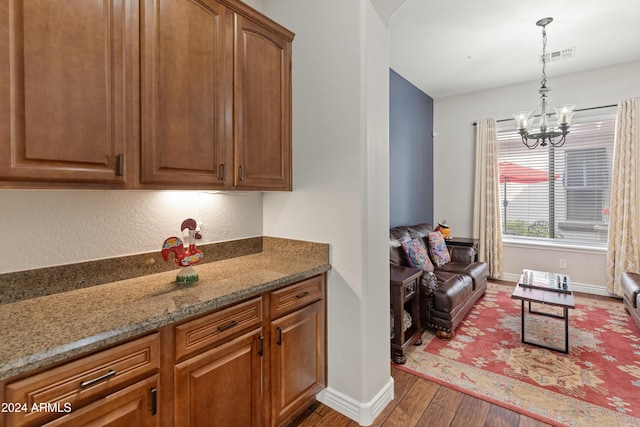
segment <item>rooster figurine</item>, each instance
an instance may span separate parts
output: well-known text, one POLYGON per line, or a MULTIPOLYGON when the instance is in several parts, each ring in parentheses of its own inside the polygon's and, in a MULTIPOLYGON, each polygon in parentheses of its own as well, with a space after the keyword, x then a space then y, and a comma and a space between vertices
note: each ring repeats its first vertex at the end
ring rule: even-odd
POLYGON ((203 253, 196 247, 195 240, 202 238, 197 229, 197 222, 193 219, 189 218, 184 221, 181 226, 181 232, 188 228, 189 238, 189 244, 186 250, 183 241, 179 238, 174 236, 166 239, 163 244, 161 253, 166 262, 169 260, 169 254, 174 253, 174 262, 182 268, 176 277, 176 283, 189 283, 198 281, 199 279, 197 272, 191 266, 199 262, 203 259, 203 253))

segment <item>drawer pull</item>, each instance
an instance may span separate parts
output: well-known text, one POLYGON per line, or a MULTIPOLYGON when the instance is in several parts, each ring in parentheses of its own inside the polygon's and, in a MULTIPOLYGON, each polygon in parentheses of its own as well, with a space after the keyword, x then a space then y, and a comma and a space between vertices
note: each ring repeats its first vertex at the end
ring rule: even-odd
POLYGON ((233 320, 226 325, 218 326, 218 330, 221 332, 223 332, 232 328, 238 325, 238 322, 235 320, 233 320))
POLYGON ((151 388, 150 393, 151 391, 151 414, 152 416, 157 414, 157 389, 155 388, 151 388))
POLYGON ((124 176, 124 154, 118 154, 117 159, 117 168, 116 175, 119 176, 124 176))
POLYGON ((276 341, 277 345, 282 345, 282 328, 278 327, 277 328, 277 339, 276 341))
POLYGON ((310 292, 306 291, 304 292, 303 292, 297 295, 296 296, 297 299, 301 299, 309 295, 309 293, 310 292))
POLYGON ((83 389, 91 386, 95 384, 106 380, 116 375, 116 371, 114 370, 109 370, 108 372, 98 377, 91 380, 81 382, 80 384, 80 388, 83 389))

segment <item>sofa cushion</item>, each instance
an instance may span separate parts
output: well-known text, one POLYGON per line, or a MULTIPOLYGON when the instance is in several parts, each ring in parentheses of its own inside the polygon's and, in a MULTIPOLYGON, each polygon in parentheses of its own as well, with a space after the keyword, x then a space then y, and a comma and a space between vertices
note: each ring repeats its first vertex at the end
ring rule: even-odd
POLYGON ((405 227, 401 227, 390 228, 390 263, 394 265, 401 266, 410 266, 406 260, 401 244, 404 241, 410 240, 411 238, 405 227))
POLYGON ((422 223, 424 224, 419 224, 410 226, 406 228, 411 238, 419 238, 423 241, 424 245, 428 248, 428 241, 427 234, 432 231, 431 225, 427 223, 422 223))
POLYGON ((408 262, 411 267, 418 268, 428 272, 434 272, 434 267, 429 258, 427 251, 420 239, 411 239, 411 240, 400 242, 408 262))
POLYGON ((427 237, 429 246, 428 247, 428 252, 431 259, 435 266, 440 267, 444 266, 446 264, 451 262, 451 258, 444 238, 440 232, 428 232, 427 237))
POLYGON ((474 292, 479 287, 478 283, 486 283, 488 272, 487 264, 482 262, 477 262, 469 264, 453 262, 450 262, 439 268, 439 270, 448 272, 454 274, 468 275, 472 279, 474 292))
POLYGON ((438 311, 450 313, 459 307, 464 306, 465 302, 469 299, 472 293, 472 286, 470 278, 467 276, 457 276, 441 284, 433 294, 432 307, 438 311))

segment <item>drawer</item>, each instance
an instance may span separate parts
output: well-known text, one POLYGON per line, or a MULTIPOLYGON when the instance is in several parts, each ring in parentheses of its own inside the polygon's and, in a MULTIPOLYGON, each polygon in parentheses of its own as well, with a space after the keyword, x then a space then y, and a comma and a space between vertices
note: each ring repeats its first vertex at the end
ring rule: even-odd
POLYGON ((262 324, 262 296, 254 299, 235 305, 187 322, 175 327, 175 346, 176 360, 217 343, 247 329, 262 324))
POLYGON ((404 285, 404 296, 405 302, 409 300, 416 294, 417 286, 417 279, 415 279, 405 284, 404 285))
MULTIPOLYGON (((47 408, 75 409, 90 401, 131 383, 134 379, 138 379, 159 369, 159 333, 151 335, 93 354, 12 383, 7 384, 5 391, 5 401, 23 404, 29 409, 44 404, 51 404, 47 408)), ((45 418, 52 418, 51 409, 41 412, 14 412, 6 414, 6 427, 35 423, 45 418)))
POLYGON ((270 292, 270 298, 271 318, 273 319, 296 310, 318 300, 323 299, 323 276, 316 276, 290 286, 274 291, 270 292))

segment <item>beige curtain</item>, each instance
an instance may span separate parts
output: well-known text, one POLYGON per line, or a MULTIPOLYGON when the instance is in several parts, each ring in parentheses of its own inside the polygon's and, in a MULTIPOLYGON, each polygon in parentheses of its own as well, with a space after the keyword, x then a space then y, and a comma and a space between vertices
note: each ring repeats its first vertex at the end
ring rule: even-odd
POLYGON ((607 287, 609 292, 621 296, 620 279, 622 272, 627 271, 640 272, 640 225, 639 221, 640 209, 640 182, 637 174, 640 167, 640 98, 632 98, 619 103, 616 120, 615 142, 613 162, 608 239, 607 264, 607 287))
POLYGON ((474 237, 479 239, 479 260, 488 263, 489 277, 500 278, 503 272, 502 238, 500 220, 498 157, 496 119, 484 119, 477 122, 476 131, 476 153, 475 178, 473 232, 474 237))

